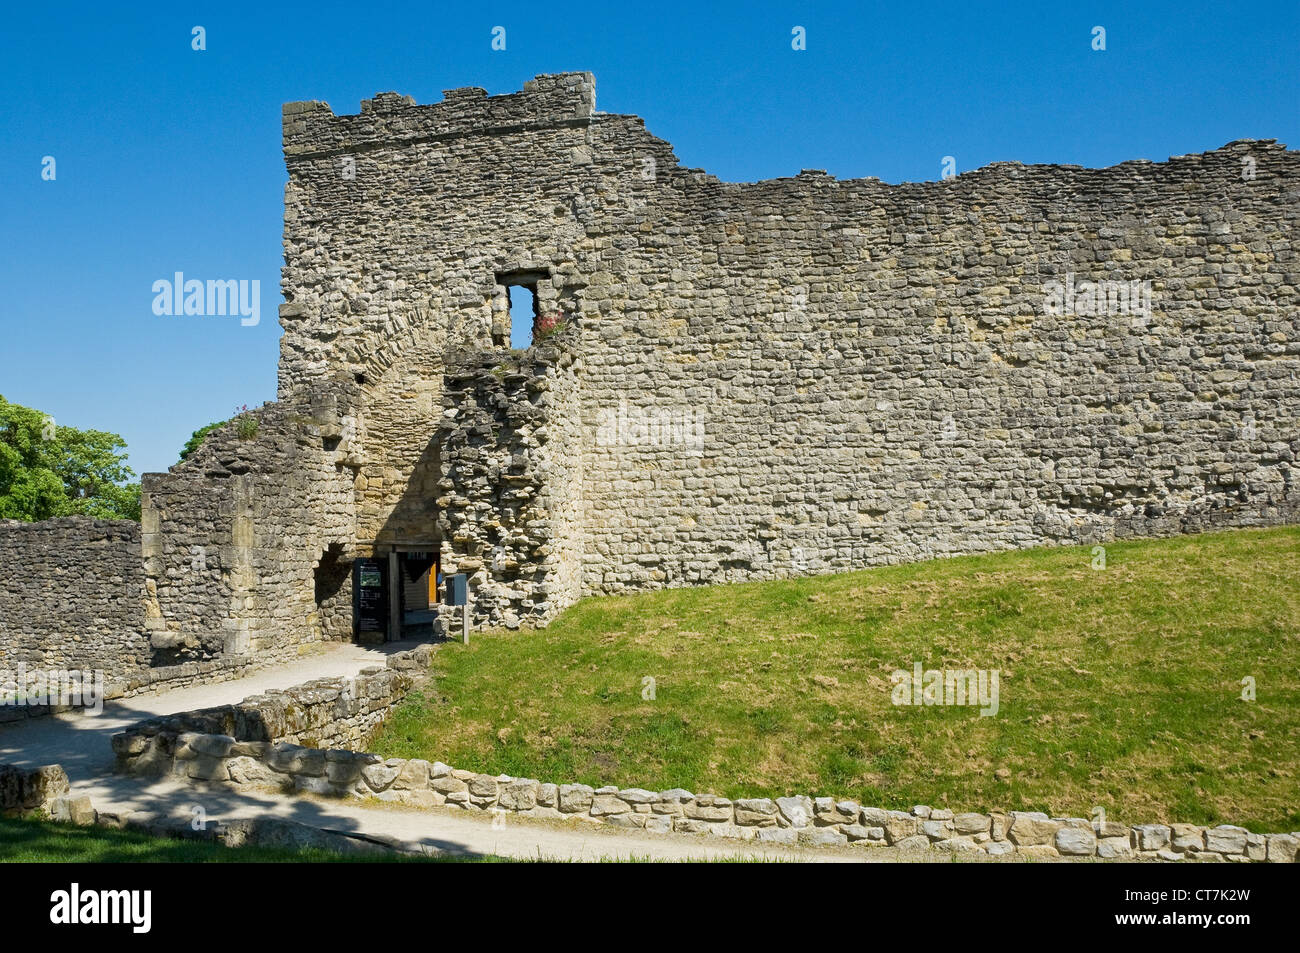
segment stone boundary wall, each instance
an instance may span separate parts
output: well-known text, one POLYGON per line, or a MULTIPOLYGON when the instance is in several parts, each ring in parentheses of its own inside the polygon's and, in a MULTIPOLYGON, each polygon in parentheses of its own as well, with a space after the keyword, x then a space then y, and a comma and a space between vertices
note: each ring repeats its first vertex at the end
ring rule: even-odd
MULTIPOLYGON (((103 670, 107 689, 125 692, 132 674, 150 665, 150 649, 144 623, 140 525, 132 521, 102 520, 78 516, 36 522, 0 521, 0 673, 14 673, 20 663, 28 669, 103 670)), ((0 687, 8 680, 0 676, 0 687)))
POLYGON ((112 738, 120 772, 227 784, 242 789, 374 799, 425 808, 446 807, 540 819, 584 821, 658 833, 693 833, 779 845, 868 847, 1049 858, 1296 863, 1300 832, 1259 835, 1235 826, 1206 827, 1190 824, 1125 824, 1027 812, 981 813, 917 806, 910 811, 879 809, 829 797, 729 798, 674 789, 666 791, 553 783, 473 772, 419 759, 389 759, 340 747, 367 736, 428 667, 429 646, 390 658, 387 669, 369 669, 358 678, 352 698, 342 697, 343 679, 321 680, 224 708, 180 714, 138 725, 112 738), (312 748, 300 743, 314 737, 325 739, 312 748))
POLYGON ((19 816, 42 810, 51 820, 82 826, 92 826, 133 831, 151 836, 212 842, 229 847, 257 846, 323 850, 347 854, 377 855, 391 853, 416 854, 391 838, 324 830, 287 819, 267 817, 214 822, 196 831, 189 820, 146 811, 98 812, 88 796, 71 796, 69 778, 60 764, 27 769, 0 763, 0 816, 19 816))
MULTIPOLYGON (((275 659, 235 655, 164 665, 151 645, 146 604, 153 589, 142 562, 142 526, 132 521, 102 520, 76 516, 33 522, 0 520, 0 694, 18 691, 19 665, 25 666, 28 684, 52 671, 103 672, 104 699, 122 698, 162 687, 172 689, 223 681, 241 676, 275 659)), ((10 705, 0 705, 0 724, 76 709, 77 705, 10 705)))
MULTIPOLYGON (((338 677, 314 680, 288 689, 249 697, 237 704, 180 713, 141 722, 111 739, 120 771, 125 773, 241 783, 271 779, 269 772, 283 772, 292 789, 292 775, 311 777, 310 770, 336 755, 355 757, 350 751, 321 750, 363 746, 396 705, 426 678, 432 646, 424 646, 389 657, 385 666, 367 667, 355 678, 338 677)), ((304 783, 298 788, 310 790, 314 787, 304 783)))

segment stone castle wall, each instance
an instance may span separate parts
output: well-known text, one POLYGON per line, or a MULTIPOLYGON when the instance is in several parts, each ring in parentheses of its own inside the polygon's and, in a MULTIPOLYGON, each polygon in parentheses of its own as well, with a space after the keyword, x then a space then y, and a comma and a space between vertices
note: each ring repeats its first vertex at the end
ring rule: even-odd
POLYGON ((264 661, 292 656, 306 643, 351 638, 351 582, 348 569, 354 545, 353 485, 356 468, 346 390, 265 405, 211 433, 197 451, 166 474, 146 474, 142 494, 142 552, 146 574, 145 613, 155 665, 201 664, 215 659, 264 661))
MULTIPOLYGON (((430 107, 390 93, 363 103, 360 116, 336 116, 321 102, 286 105, 286 298, 280 379, 282 398, 336 371, 362 383, 356 419, 365 435, 365 485, 357 490, 360 543, 405 530, 399 517, 450 464, 434 459, 444 444, 462 381, 439 353, 495 347, 504 359, 506 285, 532 280, 543 310, 564 313, 571 363, 553 393, 572 423, 535 492, 545 545, 531 567, 493 568, 494 526, 473 530, 474 544, 441 538, 445 569, 463 560, 486 607, 479 621, 536 620, 582 594, 836 571, 959 553, 1295 520, 1300 362, 1300 271, 1295 248, 1300 155, 1272 141, 1237 142, 1206 154, 1097 169, 1000 163, 945 181, 891 186, 872 179, 840 181, 818 172, 753 184, 729 184, 687 167, 634 116, 597 113, 590 74, 539 77, 508 97, 458 89, 430 107), (1096 312, 1048 313, 1052 285, 1103 281, 1149 293, 1150 312, 1096 312), (429 371, 403 391, 412 360, 429 371), (517 594, 520 575, 532 576, 530 601, 517 594)), ((489 500, 492 489, 459 487, 459 496, 489 500)))
MULTIPOLYGON (((143 721, 112 737, 118 770, 128 774, 256 783, 278 780, 288 789, 294 788, 293 775, 324 776, 327 759, 352 764, 360 757, 347 749, 362 749, 393 709, 412 689, 427 684, 431 649, 428 645, 390 656, 383 665, 365 668, 354 678, 324 678, 245 699, 237 704, 173 714, 143 721)), ((301 783, 297 789, 315 790, 301 783)))
POLYGON ((0 571, 5 579, 0 587, 0 676, 1 689, 22 664, 29 671, 67 670, 104 672, 105 686, 121 693, 129 676, 150 664, 151 651, 144 623, 140 525, 134 522, 96 520, 85 517, 68 517, 33 523, 0 520, 0 571))
MULTIPOLYGON (((170 473, 145 475, 140 539, 109 546, 123 584, 66 604, 43 590, 34 616, 7 590, 0 613, 0 651, 79 656, 80 612, 106 633, 92 652, 136 669, 135 685, 162 676, 204 679, 351 634, 351 562, 395 547, 440 551, 443 572, 470 572, 476 624, 540 625, 583 595, 838 571, 952 554, 1295 521, 1300 379, 1300 259, 1296 258, 1300 155, 1272 141, 1240 141, 1201 155, 1091 169, 999 163, 942 182, 895 185, 815 173, 735 185, 686 167, 634 116, 598 113, 590 73, 538 77, 507 97, 464 88, 427 107, 391 93, 364 102, 359 116, 335 116, 324 103, 288 103, 283 112, 286 183, 279 399, 224 426, 170 473), (538 315, 561 321, 562 330, 522 353, 509 350, 511 325, 534 317, 510 311, 510 287, 533 288, 538 315), (1074 291, 1102 281, 1115 283, 1093 309, 1074 291), (1068 308, 1054 307, 1054 283, 1070 289, 1068 308)), ((31 558, 87 566, 107 543, 49 538, 31 558)), ((28 536, 5 529, 0 549, 28 536)))

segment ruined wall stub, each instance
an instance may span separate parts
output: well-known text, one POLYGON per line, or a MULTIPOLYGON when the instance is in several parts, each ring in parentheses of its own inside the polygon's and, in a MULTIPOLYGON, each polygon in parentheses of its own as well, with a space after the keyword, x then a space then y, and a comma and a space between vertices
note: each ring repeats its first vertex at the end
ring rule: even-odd
POLYGON ((217 659, 265 661, 295 655, 303 643, 351 638, 351 605, 345 570, 329 569, 340 558, 352 559, 355 535, 353 446, 343 437, 351 417, 346 408, 350 395, 319 391, 261 407, 209 434, 198 451, 166 474, 145 474, 142 483, 142 554, 146 576, 144 610, 155 666, 174 666, 217 659))

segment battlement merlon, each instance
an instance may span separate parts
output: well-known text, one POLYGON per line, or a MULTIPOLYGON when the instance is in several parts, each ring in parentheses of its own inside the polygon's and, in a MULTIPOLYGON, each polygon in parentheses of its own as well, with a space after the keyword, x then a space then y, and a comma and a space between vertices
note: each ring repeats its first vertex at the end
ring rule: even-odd
POLYGON ((565 125, 588 124, 595 115, 595 79, 590 71, 539 75, 525 83, 522 92, 491 96, 478 86, 445 91, 442 102, 418 106, 411 97, 387 91, 361 103, 361 114, 336 116, 325 101, 290 102, 283 105, 283 146, 286 159, 307 158, 391 146, 402 142, 565 125))

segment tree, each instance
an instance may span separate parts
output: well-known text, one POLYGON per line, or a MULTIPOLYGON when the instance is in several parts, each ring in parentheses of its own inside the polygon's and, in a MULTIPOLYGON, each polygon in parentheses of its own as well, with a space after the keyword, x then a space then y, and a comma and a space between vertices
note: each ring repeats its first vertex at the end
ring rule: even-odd
POLYGON ((0 395, 0 518, 34 521, 62 516, 82 515, 103 519, 140 519, 140 484, 132 481, 134 473, 126 464, 125 442, 118 434, 56 425, 50 416, 33 409, 8 402, 0 395))

